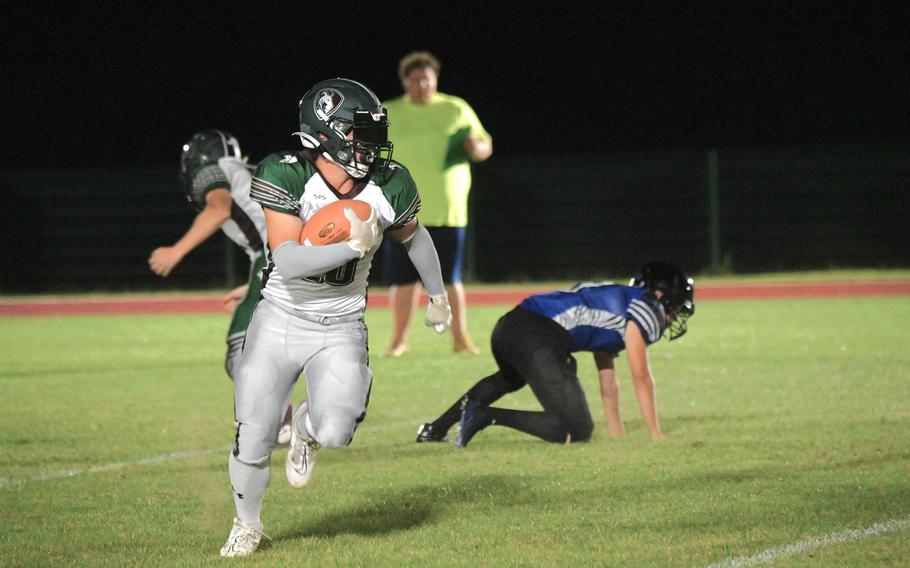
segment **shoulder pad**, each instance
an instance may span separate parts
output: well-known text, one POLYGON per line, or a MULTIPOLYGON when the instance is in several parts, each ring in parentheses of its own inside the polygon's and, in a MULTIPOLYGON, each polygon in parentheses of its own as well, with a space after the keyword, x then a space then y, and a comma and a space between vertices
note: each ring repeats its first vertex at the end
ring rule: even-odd
POLYGON ((663 333, 666 327, 666 315, 663 306, 659 301, 652 293, 648 292, 639 298, 632 300, 628 308, 628 317, 639 326, 646 341, 649 345, 657 341, 663 333))

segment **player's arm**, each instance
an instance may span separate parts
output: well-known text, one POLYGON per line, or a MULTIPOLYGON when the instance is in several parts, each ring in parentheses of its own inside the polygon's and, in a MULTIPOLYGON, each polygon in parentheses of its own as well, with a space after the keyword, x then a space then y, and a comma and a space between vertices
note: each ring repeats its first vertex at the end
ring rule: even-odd
POLYGON ((492 155, 493 149, 492 141, 486 139, 474 137, 467 137, 463 142, 463 147, 470 161, 475 162, 482 162, 486 160, 492 155))
POLYGON ((148 263, 152 271, 161 276, 168 276, 175 266, 190 252, 216 232, 230 217, 232 199, 229 190, 225 188, 216 188, 207 192, 205 196, 205 206, 197 215, 187 232, 172 246, 160 247, 154 250, 149 258, 148 263))
POLYGON ((247 283, 233 289, 222 297, 222 304, 226 311, 233 313, 237 306, 247 295, 249 288, 249 284, 247 283))
POLYGON ((438 255, 429 232, 413 218, 400 228, 391 229, 387 232, 396 240, 403 244, 409 257, 418 273, 429 296, 429 302, 425 321, 426 325, 433 327, 437 333, 442 333, 451 323, 451 310, 442 277, 438 255))
POLYGON ((423 283, 429 296, 446 296, 438 255, 429 232, 414 218, 402 227, 387 231, 394 239, 403 244, 423 283))
POLYGON ((482 162, 489 158, 492 154, 493 150, 492 138, 482 125, 474 110, 464 101, 461 106, 462 118, 468 126, 468 136, 462 141, 462 145, 469 160, 473 162, 482 162))
POLYGON ((443 282, 438 256, 430 234, 416 219, 420 208, 420 200, 415 183, 407 170, 398 163, 391 169, 392 175, 387 181, 386 188, 395 188, 393 202, 396 217, 386 232, 394 239, 403 244, 429 295, 425 324, 441 334, 451 323, 452 318, 450 306, 443 282))
POLYGON ((614 436, 619 437, 625 434, 624 426, 622 422, 619 403, 619 389, 615 372, 613 356, 607 353, 595 352, 594 357, 598 371, 602 404, 606 421, 610 432, 614 436))
POLYGON ((319 246, 306 246, 299 243, 300 235, 303 228, 303 221, 296 215, 282 212, 264 207, 267 234, 273 262, 284 277, 293 278, 320 275, 349 261, 362 258, 362 252, 350 246, 349 241, 319 246))
POLYGON ((662 435, 657 417, 655 387, 653 378, 650 368, 647 352, 647 344, 638 325, 630 321, 626 326, 625 342, 628 362, 630 369, 634 390, 642 416, 652 439, 660 439, 662 435))

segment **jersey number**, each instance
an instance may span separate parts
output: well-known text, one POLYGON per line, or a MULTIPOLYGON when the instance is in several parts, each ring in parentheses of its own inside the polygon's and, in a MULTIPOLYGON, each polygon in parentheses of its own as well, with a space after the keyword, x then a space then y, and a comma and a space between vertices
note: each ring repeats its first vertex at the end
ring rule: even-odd
POLYGON ((333 286, 344 286, 352 283, 355 275, 358 259, 354 259, 330 271, 319 276, 314 276, 302 278, 306 281, 318 284, 327 284, 333 286))

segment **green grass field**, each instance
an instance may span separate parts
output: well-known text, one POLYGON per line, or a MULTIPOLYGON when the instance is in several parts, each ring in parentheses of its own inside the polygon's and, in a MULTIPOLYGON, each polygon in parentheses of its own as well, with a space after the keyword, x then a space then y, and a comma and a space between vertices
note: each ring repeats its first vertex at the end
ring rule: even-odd
MULTIPOLYGON (((448 342, 425 329, 415 330, 412 353, 400 359, 373 357, 374 383, 369 415, 349 449, 323 450, 310 487, 292 491, 283 477, 284 448, 276 450, 263 518, 272 541, 250 561, 268 566, 705 566, 834 535, 891 522, 882 534, 772 555, 775 566, 910 566, 910 298, 886 298, 701 302, 684 340, 658 343, 651 351, 665 442, 649 442, 636 409, 623 356, 618 363, 628 436, 610 439, 603 424, 591 356, 580 354, 579 367, 597 425, 592 442, 569 446, 551 445, 506 429, 492 428, 479 434, 468 449, 413 443, 417 425, 433 417, 478 379, 495 369, 485 339, 504 307, 471 308, 472 334, 486 348, 480 357, 450 354, 448 342)), ((0 319, 0 566, 214 566, 234 515, 225 459, 233 439, 232 389, 221 368, 226 316, 141 316, 0 319)), ((389 335, 390 312, 377 309, 368 315, 373 351, 379 353, 389 335)), ((503 406, 537 409, 529 391, 503 398, 503 406)))

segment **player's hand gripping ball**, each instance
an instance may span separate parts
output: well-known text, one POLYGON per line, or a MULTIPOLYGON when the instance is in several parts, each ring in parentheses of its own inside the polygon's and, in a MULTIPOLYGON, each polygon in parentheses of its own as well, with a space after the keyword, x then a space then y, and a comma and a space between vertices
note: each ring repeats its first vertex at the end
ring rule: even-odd
POLYGON ((363 221, 367 221, 373 212, 372 207, 366 202, 354 199, 334 201, 321 208, 305 223, 300 236, 300 242, 305 245, 317 246, 343 242, 350 238, 350 222, 344 213, 345 208, 349 208, 363 221))

